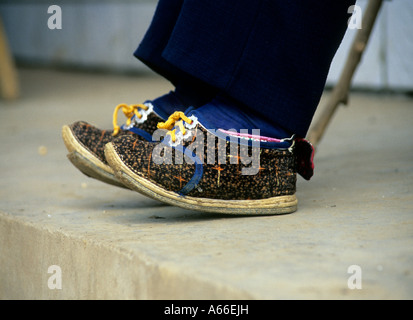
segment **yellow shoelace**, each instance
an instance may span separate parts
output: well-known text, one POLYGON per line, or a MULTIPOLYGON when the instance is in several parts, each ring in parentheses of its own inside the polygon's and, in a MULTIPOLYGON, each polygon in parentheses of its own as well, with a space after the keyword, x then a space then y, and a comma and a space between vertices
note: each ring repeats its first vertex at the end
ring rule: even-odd
POLYGON ((116 136, 119 132, 120 128, 121 127, 117 125, 117 117, 119 109, 123 109, 122 110, 124 114, 127 118, 126 124, 128 127, 131 123, 131 119, 135 114, 140 120, 143 116, 139 113, 139 109, 148 110, 147 106, 143 104, 139 104, 129 105, 123 103, 116 106, 116 107, 113 114, 113 136, 116 136))
POLYGON ((165 122, 161 122, 157 124, 158 129, 163 129, 170 130, 167 134, 171 136, 172 143, 176 141, 176 129, 172 130, 177 122, 180 130, 184 136, 186 132, 183 122, 185 122, 189 124, 192 124, 193 120, 192 120, 187 117, 186 117, 184 113, 179 111, 177 111, 170 115, 167 121, 165 122))

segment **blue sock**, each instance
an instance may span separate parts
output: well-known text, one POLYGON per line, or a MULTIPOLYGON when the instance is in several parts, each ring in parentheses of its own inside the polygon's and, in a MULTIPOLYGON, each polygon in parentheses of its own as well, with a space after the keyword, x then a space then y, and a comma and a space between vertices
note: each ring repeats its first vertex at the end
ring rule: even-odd
POLYGON ((173 112, 178 111, 185 111, 185 109, 189 106, 185 106, 177 97, 173 91, 170 91, 170 92, 153 100, 150 101, 154 107, 154 110, 157 115, 163 119, 166 120, 173 112))
POLYGON ((167 119, 173 112, 178 111, 185 111, 188 107, 197 108, 209 102, 215 95, 215 89, 204 85, 179 84, 175 86, 175 90, 168 93, 151 101, 154 107, 155 112, 163 119, 167 119))
POLYGON ((239 103, 231 99, 221 95, 216 97, 208 103, 196 109, 188 112, 197 117, 199 121, 205 128, 214 130, 221 129, 225 130, 234 129, 240 132, 240 129, 248 129, 250 133, 252 129, 260 129, 260 135, 279 139, 290 138, 294 134, 280 126, 277 126, 257 116, 253 111, 249 110, 239 103))

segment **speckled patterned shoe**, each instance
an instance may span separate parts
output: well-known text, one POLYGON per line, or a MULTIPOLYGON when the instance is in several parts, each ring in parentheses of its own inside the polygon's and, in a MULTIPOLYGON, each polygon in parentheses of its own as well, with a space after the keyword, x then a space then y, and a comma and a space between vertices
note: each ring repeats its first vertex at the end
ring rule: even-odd
POLYGON ((62 136, 66 147, 69 152, 67 156, 71 163, 83 173, 88 176, 113 185, 126 188, 126 186, 115 177, 112 168, 108 165, 104 155, 104 148, 105 144, 111 141, 116 137, 127 135, 133 136, 136 140, 151 140, 153 131, 157 129, 157 123, 163 120, 153 111, 153 107, 151 103, 147 102, 146 103, 137 105, 131 105, 121 104, 116 107, 113 118, 114 130, 102 130, 86 122, 80 121, 62 127, 62 136), (122 109, 127 118, 126 124, 120 127, 117 124, 117 112, 122 109))
POLYGON ((160 143, 137 141, 133 136, 123 136, 115 139, 105 147, 105 155, 117 178, 131 189, 165 203, 193 210, 233 214, 257 214, 261 215, 292 213, 297 209, 296 186, 297 161, 294 138, 281 140, 254 135, 220 131, 213 132, 204 128, 193 115, 188 118, 181 112, 177 112, 164 123, 157 125, 161 128, 170 130, 160 143))

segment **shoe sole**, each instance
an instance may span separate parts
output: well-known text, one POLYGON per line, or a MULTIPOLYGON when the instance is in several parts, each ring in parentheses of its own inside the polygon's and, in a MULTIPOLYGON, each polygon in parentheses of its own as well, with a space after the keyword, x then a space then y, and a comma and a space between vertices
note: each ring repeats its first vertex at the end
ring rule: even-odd
POLYGON ((296 195, 281 196, 264 199, 254 200, 224 200, 183 196, 175 192, 167 190, 136 174, 124 164, 116 152, 112 143, 108 143, 105 147, 105 157, 111 167, 114 171, 116 177, 126 185, 130 189, 154 199, 171 205, 180 207, 191 210, 237 215, 272 215, 294 213, 297 209, 297 200, 296 195))
POLYGON ((62 129, 62 135, 64 143, 66 147, 69 152, 67 156, 71 163, 84 174, 87 176, 118 187, 128 188, 116 178, 112 169, 110 166, 104 163, 87 149, 83 145, 82 143, 77 140, 69 126, 65 125, 62 129))

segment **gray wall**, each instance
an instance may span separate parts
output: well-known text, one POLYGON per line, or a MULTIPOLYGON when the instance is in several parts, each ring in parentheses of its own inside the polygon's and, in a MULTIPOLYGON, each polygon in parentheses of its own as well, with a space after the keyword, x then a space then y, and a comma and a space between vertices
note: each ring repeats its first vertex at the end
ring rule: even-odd
MULTIPOLYGON (((15 0, 13 1, 0 1, 0 11, 13 53, 21 61, 46 65, 68 65, 80 68, 96 68, 120 71, 150 71, 134 57, 133 53, 143 36, 151 20, 157 1, 153 0, 108 0, 104 1, 90 0, 47 1, 37 0, 15 0), (62 30, 50 30, 47 26, 47 21, 50 16, 47 12, 47 8, 55 3, 62 8, 62 30)), ((413 0, 398 0, 396 1, 386 1, 375 26, 371 40, 361 65, 356 74, 354 81, 354 87, 381 89, 413 90, 413 0)), ((349 29, 333 62, 328 80, 329 84, 335 84, 347 55, 347 51, 356 32, 349 29)), ((368 0, 357 0, 358 5, 365 9, 368 0)))
MULTIPOLYGON (((413 88, 413 0, 394 0, 392 1, 384 1, 382 9, 379 15, 372 33, 369 44, 367 48, 361 64, 355 75, 354 84, 357 87, 379 88, 411 91, 413 88)), ((337 79, 344 63, 346 59, 348 50, 357 30, 348 30, 348 31, 339 50, 336 55, 330 70, 329 82, 334 83, 337 79)), ((367 0, 358 0, 357 4, 364 9, 367 4, 367 0)))
POLYGON ((141 0, 129 1, 125 0, 109 1, 78 0, 60 1, 54 0, 44 1, 38 0, 26 1, 0 1, 0 11, 13 53, 19 60, 32 63, 58 65, 68 65, 87 68, 99 68, 120 71, 130 70, 128 71, 145 70, 144 66, 133 56, 133 52, 137 47, 151 21, 157 2, 153 0, 141 0), (49 30, 47 22, 50 16, 47 12, 49 5, 59 5, 62 10, 62 29, 49 30))

